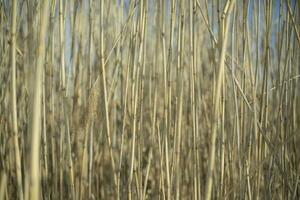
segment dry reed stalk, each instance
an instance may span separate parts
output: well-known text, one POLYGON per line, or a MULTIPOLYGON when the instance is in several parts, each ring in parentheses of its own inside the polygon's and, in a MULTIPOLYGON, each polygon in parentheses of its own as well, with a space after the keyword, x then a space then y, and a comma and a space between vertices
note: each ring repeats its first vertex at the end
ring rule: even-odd
POLYGON ((3 173, 1 177, 0 188, 0 200, 4 200, 7 188, 7 177, 6 173, 3 173))
POLYGON ((216 90, 214 93, 214 99, 213 120, 211 140, 210 146, 211 144, 209 160, 208 177, 208 181, 206 187, 205 199, 207 200, 211 199, 212 186, 213 180, 213 176, 215 165, 215 149, 216 145, 217 129, 217 122, 219 114, 219 103, 221 92, 222 80, 224 76, 224 63, 227 44, 227 40, 229 23, 229 19, 228 15, 229 15, 232 9, 235 2, 236 1, 227 1, 228 4, 229 2, 229 8, 228 13, 225 13, 226 18, 225 19, 225 30, 223 38, 221 53, 219 63, 219 69, 218 73, 216 90))
POLYGON ((182 170, 180 168, 181 149, 182 137, 182 130, 183 100, 183 88, 184 90, 183 79, 181 78, 183 75, 183 70, 184 64, 183 66, 184 54, 184 34, 185 34, 184 30, 185 12, 184 5, 184 1, 180 1, 180 27, 178 35, 178 53, 177 80, 178 88, 177 92, 178 104, 178 113, 176 121, 177 119, 176 125, 177 123, 177 130, 176 128, 177 133, 176 137, 177 141, 176 140, 175 160, 176 158, 175 164, 176 178, 175 182, 176 188, 175 199, 180 199, 180 184, 182 180, 181 181, 180 175, 182 174, 182 170))
POLYGON ((61 87, 64 91, 65 87, 65 47, 64 42, 65 44, 64 37, 65 32, 64 30, 65 18, 63 1, 61 0, 59 0, 59 23, 60 41, 60 59, 61 69, 60 74, 61 74, 60 78, 61 82, 61 87))
POLYGON ((80 180, 80 193, 79 195, 81 200, 85 195, 86 189, 87 187, 91 187, 89 184, 89 177, 88 175, 92 172, 90 171, 89 170, 91 164, 87 161, 89 160, 88 155, 88 151, 91 146, 88 149, 88 145, 92 145, 92 143, 88 140, 90 135, 89 133, 97 113, 98 100, 99 94, 98 92, 99 88, 99 84, 98 86, 99 79, 97 79, 93 85, 91 89, 90 95, 88 99, 88 102, 86 110, 85 115, 86 116, 83 121, 83 129, 78 133, 82 135, 79 137, 83 138, 78 141, 82 141, 78 146, 77 153, 78 151, 78 157, 81 161, 80 171, 81 175, 80 180))
POLYGON ((101 0, 100 3, 100 48, 101 70, 100 70, 102 74, 103 87, 104 103, 105 111, 106 131, 108 143, 108 146, 110 154, 111 163, 113 174, 114 185, 116 188, 117 184, 117 177, 115 167, 115 163, 112 148, 111 141, 110 122, 109 117, 108 104, 107 100, 108 100, 107 90, 106 81, 106 77, 104 48, 104 33, 103 35, 104 29, 104 2, 101 0))
POLYGON ((30 184, 29 191, 25 191, 30 193, 30 199, 36 200, 40 198, 40 172, 39 168, 40 142, 40 132, 41 118, 42 82, 43 71, 44 67, 45 49, 45 44, 44 42, 46 38, 46 34, 48 23, 49 0, 43 2, 41 19, 40 24, 39 42, 37 54, 37 59, 36 63, 35 74, 36 84, 34 89, 33 104, 32 118, 31 125, 32 123, 31 138, 32 136, 31 151, 30 184))
POLYGON ((12 108, 12 112, 13 130, 14 144, 15 158, 15 162, 17 178, 17 184, 18 196, 20 200, 23 200, 23 186, 22 182, 21 163, 20 155, 19 142, 19 138, 17 112, 17 98, 16 77, 16 39, 17 31, 16 33, 17 23, 16 21, 17 17, 17 1, 15 0, 12 3, 11 27, 11 51, 10 55, 11 65, 11 85, 12 97, 11 95, 12 104, 11 102, 12 108))

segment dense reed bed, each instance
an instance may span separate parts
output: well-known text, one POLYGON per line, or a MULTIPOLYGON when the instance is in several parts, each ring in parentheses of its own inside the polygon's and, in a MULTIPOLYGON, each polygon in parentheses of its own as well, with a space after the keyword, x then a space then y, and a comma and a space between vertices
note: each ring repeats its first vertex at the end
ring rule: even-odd
POLYGON ((43 0, 0 0, 0 200, 7 199, 33 200, 40 199, 168 199, 300 199, 300 98, 299 94, 300 60, 300 3, 296 0, 271 0, 267 1, 251 0, 89 0, 43 0))

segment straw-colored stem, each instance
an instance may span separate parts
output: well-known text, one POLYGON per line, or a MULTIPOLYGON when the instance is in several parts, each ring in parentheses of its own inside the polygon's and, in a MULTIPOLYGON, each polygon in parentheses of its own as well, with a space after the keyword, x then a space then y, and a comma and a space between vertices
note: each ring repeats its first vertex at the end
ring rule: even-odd
POLYGON ((17 178, 17 182, 18 196, 20 200, 23 200, 23 188, 22 183, 21 162, 20 156, 18 128, 17 109, 17 94, 16 67, 16 31, 17 21, 16 23, 17 15, 17 1, 13 0, 12 3, 11 27, 11 56, 10 61, 11 59, 11 85, 12 97, 11 95, 12 104, 11 102, 12 107, 12 111, 13 131, 14 143, 15 159, 15 163, 17 178))
MULTIPOLYGON (((219 102, 221 94, 221 85, 224 75, 224 63, 227 44, 227 40, 229 23, 229 17, 227 17, 226 20, 225 32, 223 38, 221 53, 219 63, 218 73, 217 80, 217 84, 214 97, 214 101, 212 129, 210 148, 209 162, 208 175, 207 173, 208 177, 206 188, 205 198, 206 200, 210 200, 212 191, 213 176, 215 165, 215 153, 216 141, 218 124, 219 108, 219 102)), ((230 2, 230 8, 228 13, 230 13, 235 2, 234 0, 230 2)))
POLYGON ((40 169, 39 164, 40 158, 39 160, 40 150, 40 135, 41 119, 42 87, 42 79, 44 66, 45 48, 45 44, 44 42, 46 38, 46 34, 48 23, 49 0, 44 0, 41 13, 44 13, 41 15, 40 26, 39 41, 37 54, 37 58, 35 72, 35 83, 33 101, 32 121, 31 122, 32 126, 31 135, 31 156, 30 179, 30 199, 35 200, 40 199, 40 169))

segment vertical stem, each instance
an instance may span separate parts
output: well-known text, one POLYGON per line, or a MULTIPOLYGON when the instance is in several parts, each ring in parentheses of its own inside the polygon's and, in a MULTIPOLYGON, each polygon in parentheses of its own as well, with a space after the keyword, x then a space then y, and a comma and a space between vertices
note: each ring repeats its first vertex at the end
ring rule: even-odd
POLYGON ((17 1, 13 0, 12 5, 11 27, 11 59, 10 57, 11 63, 11 72, 12 80, 11 78, 12 104, 12 115, 13 127, 14 143, 15 159, 17 179, 17 186, 19 198, 21 200, 23 200, 22 178, 21 168, 21 164, 19 148, 18 133, 17 109, 16 85, 16 28, 17 6, 17 1))
POLYGON ((109 117, 108 104, 107 99, 108 101, 107 94, 106 75, 105 67, 104 48, 104 35, 103 33, 104 27, 103 23, 104 19, 104 1, 102 0, 100 0, 100 54, 101 64, 102 78, 103 84, 102 82, 103 87, 104 97, 105 117, 106 125, 106 132, 108 141, 108 145, 110 153, 110 156, 113 174, 114 186, 117 186, 117 178, 115 169, 115 165, 112 148, 111 141, 110 128, 109 117))
MULTIPOLYGON (((221 90, 222 82, 224 75, 224 65, 226 49, 227 45, 227 41, 229 22, 229 17, 227 16, 225 23, 225 31, 223 36, 221 53, 219 63, 219 69, 216 89, 215 94, 213 113, 213 118, 212 129, 210 153, 209 158, 208 179, 206 190, 205 198, 206 200, 210 200, 211 198, 212 187, 213 181, 213 174, 215 166, 215 146, 217 134, 217 124, 219 113, 219 102, 221 94, 221 90)), ((228 13, 230 13, 235 2, 234 0, 230 1, 230 5, 228 13)))
POLYGON ((65 61, 64 46, 65 48, 64 41, 64 13, 63 4, 63 0, 59 0, 59 23, 60 41, 60 56, 61 72, 61 89, 65 89, 65 61))
POLYGON ((31 125, 32 123, 31 138, 32 136, 31 151, 30 186, 30 199, 35 200, 40 199, 40 172, 39 168, 40 142, 40 132, 41 118, 42 88, 42 78, 44 66, 45 49, 45 45, 46 33, 48 24, 49 2, 48 0, 43 1, 42 13, 40 23, 39 43, 38 47, 36 64, 35 75, 34 77, 36 81, 34 89, 32 118, 31 125))

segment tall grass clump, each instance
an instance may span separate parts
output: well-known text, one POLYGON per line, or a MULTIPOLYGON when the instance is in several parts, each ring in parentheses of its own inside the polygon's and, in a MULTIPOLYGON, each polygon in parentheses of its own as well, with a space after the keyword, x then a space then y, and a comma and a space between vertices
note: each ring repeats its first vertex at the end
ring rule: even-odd
POLYGON ((5 199, 143 199, 300 199, 299 177, 300 169, 300 105, 299 88, 300 66, 300 2, 293 0, 272 0, 268 1, 250 0, 241 1, 227 0, 115 0, 111 1, 97 0, 82 1, 68 0, 32 1, 1 0, 0 8, 0 200, 5 199))

